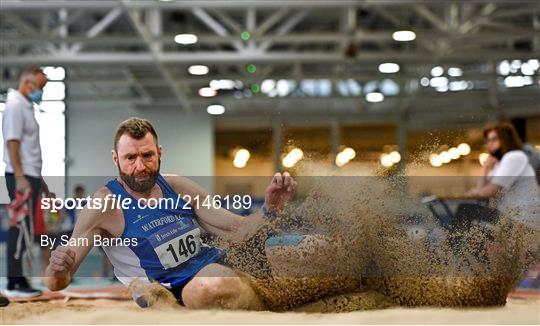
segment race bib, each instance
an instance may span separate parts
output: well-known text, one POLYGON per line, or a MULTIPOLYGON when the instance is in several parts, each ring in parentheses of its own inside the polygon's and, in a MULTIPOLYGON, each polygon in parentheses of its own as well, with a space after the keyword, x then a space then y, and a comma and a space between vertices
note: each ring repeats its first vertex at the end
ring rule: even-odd
POLYGON ((150 241, 163 267, 166 269, 174 268, 187 261, 198 254, 201 246, 200 233, 200 229, 193 225, 187 228, 185 226, 174 224, 151 235, 150 241))

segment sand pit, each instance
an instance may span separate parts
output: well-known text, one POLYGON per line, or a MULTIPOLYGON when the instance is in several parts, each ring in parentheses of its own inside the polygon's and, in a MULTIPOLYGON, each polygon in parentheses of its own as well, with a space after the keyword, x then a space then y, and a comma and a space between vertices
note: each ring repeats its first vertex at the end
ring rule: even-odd
POLYGON ((15 303, 5 308, 0 309, 0 324, 479 324, 540 324, 540 300, 515 300, 509 299, 506 306, 494 308, 470 309, 413 308, 391 308, 380 310, 360 311, 341 313, 316 313, 294 312, 278 313, 264 312, 228 311, 188 310, 182 307, 168 308, 156 308, 140 309, 133 301, 118 301, 103 299, 96 300, 73 300, 65 303, 61 301, 26 303, 15 303))
MULTIPOLYGON (((448 231, 434 237, 430 227, 437 224, 424 214, 413 220, 409 218, 413 213, 422 211, 417 202, 399 194, 399 180, 314 178, 307 196, 299 203, 292 205, 277 219, 262 229, 245 243, 233 244, 228 248, 228 264, 234 268, 254 277, 251 281, 256 291, 271 311, 287 311, 329 296, 376 292, 381 300, 361 301, 359 309, 388 307, 388 301, 397 306, 418 307, 459 307, 464 308, 504 306, 508 294, 534 259, 527 249, 540 242, 539 234, 511 221, 511 217, 502 217, 498 223, 488 228, 482 225, 448 231), (307 235, 293 245, 264 246, 270 234, 282 235, 286 238, 290 232, 307 235), (426 230, 423 237, 408 234, 407 230, 411 225, 426 230)), ((337 311, 318 303, 319 311, 337 311)))

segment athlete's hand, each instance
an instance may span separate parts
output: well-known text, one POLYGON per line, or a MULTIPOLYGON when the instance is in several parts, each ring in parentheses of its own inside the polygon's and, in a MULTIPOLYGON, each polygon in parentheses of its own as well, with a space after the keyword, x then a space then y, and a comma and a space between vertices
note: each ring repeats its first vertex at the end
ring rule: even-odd
POLYGON ((284 172, 283 174, 279 173, 276 173, 273 178, 271 184, 267 188, 265 192, 265 205, 267 209, 271 212, 279 212, 291 201, 294 196, 296 190, 297 182, 292 178, 288 172, 284 172))
POLYGON ((49 263, 49 268, 52 273, 56 275, 64 275, 70 273, 73 269, 75 265, 75 260, 76 256, 75 251, 66 246, 60 246, 52 252, 49 260, 50 264, 49 263))

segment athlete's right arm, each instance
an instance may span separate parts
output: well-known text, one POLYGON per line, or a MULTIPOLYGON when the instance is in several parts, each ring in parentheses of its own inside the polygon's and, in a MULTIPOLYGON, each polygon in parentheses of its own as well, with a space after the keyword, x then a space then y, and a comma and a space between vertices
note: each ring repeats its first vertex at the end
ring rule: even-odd
MULTIPOLYGON (((67 287, 71 281, 72 277, 94 244, 94 235, 100 234, 102 229, 101 226, 103 219, 106 214, 99 209, 90 209, 88 204, 81 212, 76 221, 73 233, 67 245, 62 245, 52 252, 45 274, 45 282, 50 290, 54 291, 58 291, 67 287)), ((95 193, 93 198, 104 198, 109 192, 106 188, 102 188, 95 193)), ((105 211, 110 213, 110 210, 105 211)))

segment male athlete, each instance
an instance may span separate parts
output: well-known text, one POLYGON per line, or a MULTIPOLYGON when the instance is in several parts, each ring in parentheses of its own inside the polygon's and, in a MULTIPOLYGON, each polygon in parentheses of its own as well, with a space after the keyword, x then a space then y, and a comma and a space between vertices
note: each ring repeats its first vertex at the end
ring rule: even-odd
POLYGON ((262 301, 245 279, 232 269, 219 263, 223 257, 223 250, 203 244, 200 238, 201 231, 199 226, 209 233, 237 242, 247 238, 263 224, 266 216, 281 211, 294 196, 296 183, 288 173, 276 173, 266 191, 263 209, 247 217, 237 215, 226 210, 200 205, 193 201, 189 203, 180 200, 175 207, 159 208, 142 208, 136 204, 138 200, 173 198, 176 202, 178 194, 192 198, 205 198, 208 194, 201 186, 185 177, 164 177, 159 173, 162 151, 156 132, 150 122, 144 119, 130 118, 119 125, 114 140, 112 158, 119 171, 119 178, 110 181, 95 193, 93 198, 120 197, 133 199, 130 207, 124 209, 113 206, 104 209, 90 209, 88 205, 83 209, 76 222, 72 237, 67 245, 58 247, 51 255, 50 263, 46 271, 46 281, 49 289, 56 291, 67 287, 77 269, 94 244, 95 237, 124 240, 127 245, 103 246, 119 280, 127 285, 137 278, 159 282, 173 293, 179 302, 190 308, 264 309, 262 301), (87 245, 82 241, 71 240, 88 239, 87 245))

